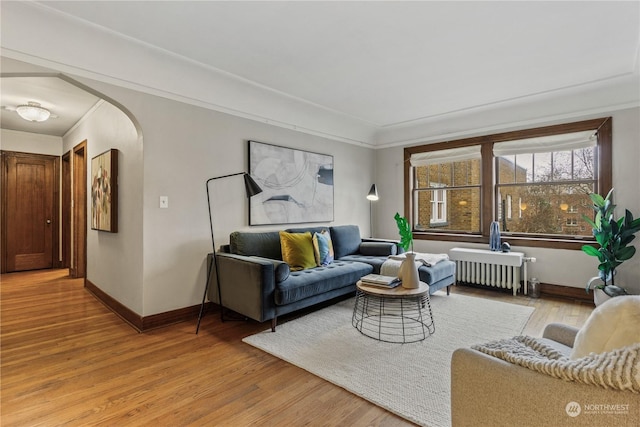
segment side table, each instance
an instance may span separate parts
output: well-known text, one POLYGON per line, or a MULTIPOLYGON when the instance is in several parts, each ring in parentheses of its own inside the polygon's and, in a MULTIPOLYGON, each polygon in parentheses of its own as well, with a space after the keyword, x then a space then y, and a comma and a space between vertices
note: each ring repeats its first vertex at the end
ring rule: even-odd
POLYGON ((406 289, 401 286, 389 289, 363 284, 360 280, 356 285, 356 296, 352 320, 352 325, 365 336, 381 341, 393 343, 408 343, 422 341, 435 332, 435 327, 430 303, 429 286, 422 281, 418 289, 406 289))

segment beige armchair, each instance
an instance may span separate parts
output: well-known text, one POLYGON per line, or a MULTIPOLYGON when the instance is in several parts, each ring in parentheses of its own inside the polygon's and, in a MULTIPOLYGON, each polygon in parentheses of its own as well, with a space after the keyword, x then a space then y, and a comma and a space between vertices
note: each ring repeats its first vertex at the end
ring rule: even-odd
MULTIPOLYGON (((629 391, 612 390, 592 385, 566 381, 513 364, 473 349, 463 348, 453 352, 451 370, 451 407, 453 427, 480 426, 494 427, 593 426, 640 427, 640 394, 629 391)), ((578 329, 560 324, 549 324, 543 334, 543 342, 569 356, 571 352, 578 329)), ((640 376, 640 360, 635 362, 635 375, 640 376)))

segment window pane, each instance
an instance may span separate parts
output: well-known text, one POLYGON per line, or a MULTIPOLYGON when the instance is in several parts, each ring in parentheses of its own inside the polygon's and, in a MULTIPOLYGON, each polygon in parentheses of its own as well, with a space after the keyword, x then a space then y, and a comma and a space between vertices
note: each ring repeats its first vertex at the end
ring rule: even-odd
POLYGON ((498 179, 497 179, 499 183, 514 183, 516 178, 515 179, 516 171, 516 166, 515 155, 513 156, 509 156, 499 157, 497 162, 498 172, 498 179))
POLYGON ((512 185, 507 187, 503 186, 499 188, 499 197, 508 205, 507 200, 519 201, 517 205, 512 205, 512 209, 518 210, 518 214, 499 218, 501 231, 517 233, 522 233, 556 235, 570 235, 591 236, 591 229, 587 222, 582 218, 582 214, 592 217, 593 212, 588 194, 594 191, 593 184, 586 183, 574 185, 512 185))
POLYGON ((480 159, 473 159, 475 160, 470 160, 453 163, 453 186, 480 185, 480 159))
POLYGON ((571 151, 564 151, 562 152, 557 152, 553 153, 553 174, 552 178, 554 181, 565 180, 572 180, 572 166, 571 151))
POLYGON ((596 175, 595 174, 595 164, 594 147, 587 148, 578 150, 574 150, 574 179, 594 179, 596 175))
POLYGON ((534 157, 533 182, 547 182, 551 180, 551 153, 537 153, 534 157))
POLYGON ((415 229, 421 231, 449 231, 480 232, 480 191, 478 187, 460 189, 445 189, 423 190, 414 192, 414 205, 416 209, 416 220, 415 229))
POLYGON ((516 169, 518 172, 516 175, 516 182, 520 183, 533 182, 533 162, 534 154, 520 154, 516 156, 516 169))
POLYGON ((416 188, 423 188, 434 187, 433 183, 438 183, 438 186, 443 186, 447 187, 454 186, 480 185, 480 165, 481 163, 479 159, 449 163, 444 163, 427 166, 421 166, 415 167, 416 181, 416 188))
POLYGON ((524 183, 533 181, 533 164, 534 154, 521 154, 515 155, 498 157, 498 176, 497 180, 499 184, 512 183, 524 183))

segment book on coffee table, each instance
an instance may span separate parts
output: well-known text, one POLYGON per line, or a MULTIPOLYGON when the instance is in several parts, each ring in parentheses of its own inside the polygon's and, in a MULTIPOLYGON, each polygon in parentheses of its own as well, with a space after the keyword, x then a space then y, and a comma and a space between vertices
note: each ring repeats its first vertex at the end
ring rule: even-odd
POLYGON ((360 279, 362 284, 367 285, 383 287, 388 288, 393 288, 401 284, 401 280, 398 277, 386 276, 375 274, 371 274, 364 276, 360 279))

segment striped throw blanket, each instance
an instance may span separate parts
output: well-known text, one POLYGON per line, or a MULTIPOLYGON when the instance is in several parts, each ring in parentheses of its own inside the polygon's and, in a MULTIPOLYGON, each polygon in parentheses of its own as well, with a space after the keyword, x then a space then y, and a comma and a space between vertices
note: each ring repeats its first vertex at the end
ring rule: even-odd
POLYGON ((532 370, 567 381, 571 381, 598 386, 608 389, 626 390, 635 393, 640 393, 640 343, 635 344, 608 352, 597 354, 593 353, 578 359, 572 360, 558 351, 537 339, 529 336, 519 336, 471 347, 476 350, 532 370))

